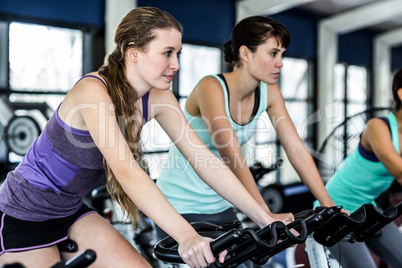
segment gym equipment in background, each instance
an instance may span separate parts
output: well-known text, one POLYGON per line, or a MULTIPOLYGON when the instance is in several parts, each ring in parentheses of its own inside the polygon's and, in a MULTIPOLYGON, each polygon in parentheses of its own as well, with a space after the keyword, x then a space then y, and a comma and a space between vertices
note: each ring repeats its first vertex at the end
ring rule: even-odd
POLYGON ((30 111, 35 110, 39 111, 44 120, 48 121, 53 112, 53 111, 46 103, 24 102, 11 102, 7 97, 2 97, 0 100, 0 131, 2 145, 5 145, 6 150, 0 152, 0 162, 5 162, 9 158, 5 154, 12 152, 23 157, 41 132, 39 121, 41 119, 29 114, 30 111))
POLYGON ((262 196, 269 208, 274 213, 289 212, 296 213, 305 209, 311 208, 312 204, 315 199, 307 187, 301 182, 297 182, 284 185, 278 181, 264 186, 262 186, 259 182, 265 175, 278 169, 283 165, 283 161, 280 157, 277 162, 267 167, 260 162, 253 163, 249 168, 254 178, 262 196))

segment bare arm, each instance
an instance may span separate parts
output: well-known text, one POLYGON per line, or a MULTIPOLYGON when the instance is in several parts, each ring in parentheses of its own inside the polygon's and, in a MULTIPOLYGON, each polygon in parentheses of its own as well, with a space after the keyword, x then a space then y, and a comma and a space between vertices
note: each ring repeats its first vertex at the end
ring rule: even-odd
POLYGON ((267 112, 274 127, 290 161, 303 182, 317 199, 322 206, 333 206, 335 205, 325 188, 324 184, 320 176, 317 168, 310 154, 303 144, 287 111, 283 97, 278 86, 270 86, 268 90, 268 100, 269 100, 267 112))
POLYGON ((156 103, 161 103, 165 104, 156 108, 150 113, 153 114, 163 128, 200 177, 213 189, 220 195, 247 215, 256 223, 261 227, 265 226, 274 221, 258 204, 238 180, 226 165, 210 151, 205 146, 185 118, 176 100, 171 92, 166 92, 156 91, 153 98, 156 103))
POLYGON ((75 101, 76 105, 91 103, 97 108, 85 109, 80 109, 79 113, 82 119, 98 147, 109 164, 122 187, 131 200, 137 205, 137 207, 174 238, 180 245, 180 254, 187 264, 193 267, 204 267, 215 260, 209 246, 211 239, 199 236, 189 223, 176 212, 146 173, 140 168, 134 159, 130 150, 126 143, 115 119, 114 112, 109 109, 99 109, 100 104, 105 104, 105 107, 112 107, 111 100, 104 89, 91 83, 86 83, 86 87, 79 87, 80 94, 75 94, 75 101))
POLYGON ((402 185, 402 157, 398 154, 393 145, 390 131, 387 125, 383 120, 377 118, 369 121, 365 130, 362 136, 362 143, 364 147, 374 152, 377 157, 395 179, 402 185))

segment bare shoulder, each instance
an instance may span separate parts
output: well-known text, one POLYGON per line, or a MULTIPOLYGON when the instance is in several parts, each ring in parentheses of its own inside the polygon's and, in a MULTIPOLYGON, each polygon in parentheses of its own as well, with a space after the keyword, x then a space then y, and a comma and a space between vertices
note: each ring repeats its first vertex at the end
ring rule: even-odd
POLYGON ((369 150, 373 152, 373 146, 380 143, 383 144, 384 142, 389 143, 391 143, 391 134, 387 125, 385 121, 379 118, 374 118, 372 119, 371 119, 367 122, 366 127, 362 134, 361 141, 364 147, 369 150))
POLYGON ((199 81, 190 95, 189 99, 194 98, 199 103, 203 100, 208 100, 208 102, 212 102, 216 101, 220 102, 223 100, 224 96, 221 83, 214 77, 210 76, 206 76, 199 81))
POLYGON ((383 119, 379 118, 372 118, 367 122, 366 131, 383 131, 385 130, 389 132, 389 129, 387 124, 383 119))
POLYGON ((108 94, 107 89, 102 78, 96 73, 91 73, 92 76, 88 76, 82 79, 73 87, 71 91, 74 92, 75 96, 78 100, 86 101, 95 100, 93 101, 102 100, 109 100, 110 98, 108 94))
POLYGON ((78 81, 71 89, 66 95, 60 108, 62 110, 72 105, 77 105, 81 103, 95 102, 99 99, 103 99, 107 98, 111 99, 108 96, 107 89, 102 78, 96 73, 90 73, 91 76, 87 76, 78 81))
MULTIPOLYGON (((98 110, 101 104, 106 107, 112 103, 105 86, 102 81, 94 77, 85 77, 75 84, 72 88, 66 95, 62 103, 59 108, 58 113, 59 117, 70 126, 75 127, 81 129, 85 129, 85 127, 81 116, 81 112, 89 109, 94 110, 98 110)), ((91 75, 95 75, 93 72, 91 75)))
POLYGON ((215 77, 211 76, 207 76, 203 78, 198 82, 198 83, 195 88, 196 89, 202 88, 203 89, 211 89, 213 90, 217 88, 222 88, 221 84, 215 77))

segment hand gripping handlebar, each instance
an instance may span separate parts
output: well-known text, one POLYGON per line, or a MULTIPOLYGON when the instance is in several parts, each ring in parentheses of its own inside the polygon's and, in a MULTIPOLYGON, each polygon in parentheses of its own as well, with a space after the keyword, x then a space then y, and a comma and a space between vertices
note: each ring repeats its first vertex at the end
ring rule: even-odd
MULTIPOLYGON (((334 214, 340 211, 340 208, 326 208, 319 213, 312 210, 307 210, 295 215, 296 220, 287 225, 281 222, 277 221, 257 231, 250 228, 240 229, 238 223, 227 224, 222 226, 204 223, 193 223, 192 225, 197 232, 201 235, 210 237, 215 240, 211 243, 211 249, 215 257, 224 250, 228 250, 228 256, 223 264, 217 261, 213 264, 217 267, 234 267, 248 260, 250 260, 259 265, 266 263, 272 256, 297 243, 300 244, 306 240, 307 236, 318 228, 324 220, 331 218, 334 214), (299 234, 293 234, 292 229, 299 234)), ((178 244, 169 236, 155 244, 154 253, 157 258, 163 261, 175 263, 184 263, 178 252, 178 244)))

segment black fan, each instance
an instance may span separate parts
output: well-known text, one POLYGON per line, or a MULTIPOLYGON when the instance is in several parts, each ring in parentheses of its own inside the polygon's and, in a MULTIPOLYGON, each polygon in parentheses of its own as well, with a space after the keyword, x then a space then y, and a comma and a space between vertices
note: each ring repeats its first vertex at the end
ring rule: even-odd
POLYGON ((382 116, 392 111, 392 107, 384 107, 380 108, 372 108, 348 117, 341 123, 329 134, 316 154, 318 170, 324 182, 324 183, 328 182, 344 159, 357 147, 360 139, 360 135, 363 131, 369 119, 380 116, 382 116))

